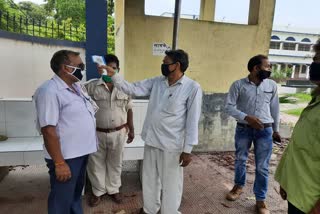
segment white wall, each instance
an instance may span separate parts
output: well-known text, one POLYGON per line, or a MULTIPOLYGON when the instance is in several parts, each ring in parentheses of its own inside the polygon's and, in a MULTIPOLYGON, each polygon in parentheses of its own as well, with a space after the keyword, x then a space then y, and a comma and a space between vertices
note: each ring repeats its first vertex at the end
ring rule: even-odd
POLYGON ((36 88, 44 81, 51 78, 54 74, 50 67, 50 61, 53 54, 57 51, 63 49, 68 49, 80 52, 83 61, 85 62, 85 50, 81 48, 75 48, 59 46, 53 46, 23 41, 19 41, 10 39, 0 38, 0 98, 30 98, 33 94, 36 88))

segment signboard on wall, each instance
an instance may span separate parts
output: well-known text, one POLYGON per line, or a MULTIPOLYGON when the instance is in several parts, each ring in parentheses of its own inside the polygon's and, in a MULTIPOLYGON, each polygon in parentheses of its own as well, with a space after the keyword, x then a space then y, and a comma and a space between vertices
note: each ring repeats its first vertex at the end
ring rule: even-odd
POLYGON ((157 42, 159 43, 153 43, 153 56, 163 56, 165 55, 165 51, 168 50, 172 49, 170 48, 171 47, 166 44, 162 42, 157 42))

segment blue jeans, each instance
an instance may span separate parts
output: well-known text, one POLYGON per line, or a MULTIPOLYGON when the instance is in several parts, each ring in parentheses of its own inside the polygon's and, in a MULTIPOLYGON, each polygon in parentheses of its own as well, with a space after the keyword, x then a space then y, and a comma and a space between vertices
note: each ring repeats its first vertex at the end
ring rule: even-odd
POLYGON ((86 168, 87 164, 88 155, 81 156, 81 157, 65 160, 69 167, 71 171, 72 175, 71 179, 66 182, 61 182, 57 181, 55 173, 55 168, 54 164, 52 160, 46 159, 47 165, 49 170, 51 189, 48 200, 48 214, 83 214, 82 204, 81 195, 82 197, 82 192, 84 185, 86 168))
POLYGON ((254 149, 256 168, 255 174, 254 191, 255 196, 257 201, 261 201, 265 200, 267 192, 268 186, 269 164, 270 158, 272 153, 273 139, 272 137, 273 131, 271 127, 266 128, 262 130, 258 130, 248 127, 247 128, 243 127, 237 126, 236 130, 235 139, 235 145, 236 149, 235 156, 236 154, 235 167, 235 184, 244 187, 246 180, 246 163, 248 156, 249 150, 253 142, 254 145, 254 149))

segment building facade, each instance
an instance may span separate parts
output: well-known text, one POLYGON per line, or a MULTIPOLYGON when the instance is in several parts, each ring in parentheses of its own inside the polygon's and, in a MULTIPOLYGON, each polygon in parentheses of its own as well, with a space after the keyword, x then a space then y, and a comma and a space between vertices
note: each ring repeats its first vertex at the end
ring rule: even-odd
POLYGON ((290 69, 292 71, 291 76, 292 79, 309 79, 309 67, 312 62, 312 58, 314 54, 312 51, 312 47, 320 37, 320 30, 313 29, 309 29, 286 27, 273 27, 270 44, 269 54, 269 58, 273 66, 273 69, 278 71, 285 72, 290 69))

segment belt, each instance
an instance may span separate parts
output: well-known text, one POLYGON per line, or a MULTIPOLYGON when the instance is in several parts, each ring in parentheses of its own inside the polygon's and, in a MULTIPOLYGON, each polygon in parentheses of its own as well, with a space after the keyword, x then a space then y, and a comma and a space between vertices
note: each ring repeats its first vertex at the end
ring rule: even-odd
MULTIPOLYGON (((245 128, 252 128, 249 124, 237 123, 237 126, 245 128)), ((271 123, 265 123, 263 124, 264 128, 272 127, 273 124, 271 123)))
POLYGON ((109 133, 118 131, 122 129, 128 125, 126 124, 124 124, 120 126, 115 128, 106 129, 97 127, 96 130, 99 132, 109 133))

